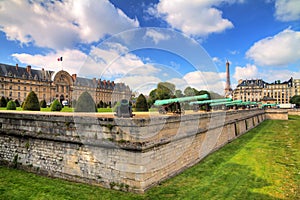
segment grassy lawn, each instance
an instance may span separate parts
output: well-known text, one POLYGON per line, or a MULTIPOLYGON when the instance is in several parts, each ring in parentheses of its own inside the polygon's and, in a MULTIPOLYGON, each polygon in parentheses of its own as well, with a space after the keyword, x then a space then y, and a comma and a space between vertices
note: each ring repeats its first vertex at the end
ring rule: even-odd
POLYGON ((186 170, 178 176, 174 177, 151 189, 142 195, 113 191, 97 187, 84 184, 72 183, 61 180, 43 177, 17 170, 0 167, 0 199, 120 199, 211 199, 300 199, 300 117, 290 116, 289 121, 269 120, 264 122, 258 127, 209 156, 196 165, 186 170))

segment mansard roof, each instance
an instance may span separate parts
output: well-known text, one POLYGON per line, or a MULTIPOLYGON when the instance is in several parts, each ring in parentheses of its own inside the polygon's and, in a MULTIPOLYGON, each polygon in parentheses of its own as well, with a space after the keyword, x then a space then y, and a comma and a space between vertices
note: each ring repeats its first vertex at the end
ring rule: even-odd
POLYGON ((0 76, 3 77, 8 77, 24 79, 29 80, 49 81, 51 81, 51 77, 54 72, 52 71, 46 71, 43 69, 41 70, 31 69, 31 66, 24 67, 20 67, 17 65, 13 66, 13 65, 4 64, 0 63, 0 76))
POLYGON ((272 83, 268 83, 266 82, 261 79, 257 79, 243 80, 239 85, 238 83, 237 87, 246 86, 257 86, 262 88, 267 86, 265 85, 275 85, 284 84, 288 84, 289 87, 293 85, 293 79, 292 77, 287 81, 282 82, 278 80, 279 81, 275 81, 272 83))
POLYGON ((266 84, 269 84, 261 79, 252 79, 250 80, 243 80, 239 85, 238 83, 237 87, 244 86, 252 86, 265 87, 266 84))

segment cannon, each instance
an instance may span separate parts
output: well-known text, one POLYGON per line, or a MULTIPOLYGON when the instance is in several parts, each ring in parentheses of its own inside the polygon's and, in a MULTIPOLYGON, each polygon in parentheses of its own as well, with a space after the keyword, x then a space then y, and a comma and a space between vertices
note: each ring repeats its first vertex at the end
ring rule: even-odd
POLYGON ((126 99, 122 99, 119 106, 117 106, 116 111, 116 112, 115 116, 119 117, 130 118, 128 117, 133 117, 134 115, 132 109, 132 107, 130 105, 128 100, 126 99))
POLYGON ((169 112, 171 112, 174 114, 184 114, 184 110, 181 105, 181 103, 193 101, 196 101, 200 99, 208 99, 208 95, 207 94, 203 94, 203 95, 194 96, 186 97, 175 98, 171 99, 157 100, 155 101, 154 106, 159 106, 158 112, 161 114, 165 114, 169 112))
POLYGON ((194 101, 189 103, 192 107, 194 112, 195 112, 199 111, 201 106, 204 106, 206 111, 210 111, 211 109, 211 108, 210 104, 215 103, 223 103, 230 102, 233 100, 230 98, 223 98, 221 99, 212 99, 208 100, 194 101))

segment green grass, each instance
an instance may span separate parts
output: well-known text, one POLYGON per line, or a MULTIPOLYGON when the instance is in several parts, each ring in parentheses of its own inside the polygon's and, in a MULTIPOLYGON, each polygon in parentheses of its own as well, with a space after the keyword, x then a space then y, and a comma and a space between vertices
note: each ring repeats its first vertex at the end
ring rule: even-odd
POLYGON ((290 116, 289 121, 272 120, 268 120, 264 122, 259 126, 211 155, 207 157, 198 164, 186 170, 178 176, 174 177, 151 189, 142 195, 113 191, 97 187, 84 184, 73 183, 57 179, 42 177, 29 173, 13 169, 8 169, 4 167, 0 167, 0 199, 120 199, 211 199, 300 199, 300 132, 300 117, 290 116))

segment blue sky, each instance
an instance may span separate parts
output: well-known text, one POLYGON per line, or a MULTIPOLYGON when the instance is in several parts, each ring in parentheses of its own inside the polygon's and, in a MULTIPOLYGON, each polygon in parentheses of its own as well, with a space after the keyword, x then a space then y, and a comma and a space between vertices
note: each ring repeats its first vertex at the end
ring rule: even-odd
POLYGON ((188 86, 214 91, 223 94, 225 79, 225 63, 227 59, 230 63, 230 69, 232 89, 236 86, 239 79, 261 78, 269 82, 277 80, 287 80, 291 77, 300 78, 300 5, 299 0, 191 0, 187 1, 173 0, 113 0, 109 1, 101 0, 90 0, 82 1, 72 0, 50 1, 2 0, 0 4, 0 62, 14 65, 17 63, 21 66, 30 65, 34 68, 58 71, 62 69, 85 77, 107 79, 126 83, 135 91, 146 94, 155 87, 158 82, 167 81, 174 83, 178 89, 183 89, 188 86), (57 58, 63 56, 63 62, 58 62, 57 58))

